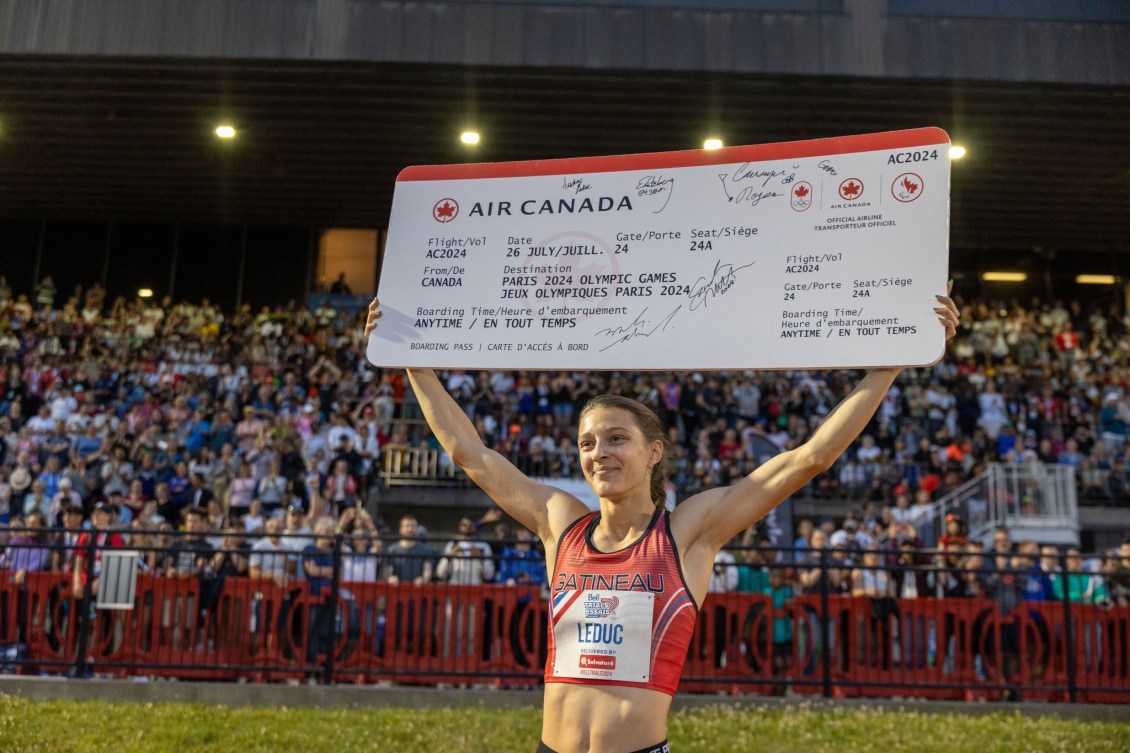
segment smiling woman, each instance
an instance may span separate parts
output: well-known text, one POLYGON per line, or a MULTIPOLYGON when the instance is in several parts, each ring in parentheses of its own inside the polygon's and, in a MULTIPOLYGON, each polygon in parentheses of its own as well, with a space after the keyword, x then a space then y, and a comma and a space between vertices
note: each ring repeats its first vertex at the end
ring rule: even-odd
MULTIPOLYGON (((667 716, 693 633, 698 606, 707 591, 716 555, 724 543, 753 524, 832 463, 865 428, 900 370, 872 370, 824 421, 806 444, 774 457, 730 487, 711 489, 683 501, 669 514, 664 505, 665 432, 655 413, 637 401, 611 394, 594 398, 581 410, 577 447, 584 477, 599 498, 599 510, 591 511, 573 495, 533 481, 484 444, 469 419, 431 369, 409 369, 408 375, 429 426, 455 463, 514 519, 541 537, 550 569, 550 629, 540 753, 574 753, 596 750, 612 753, 659 753, 667 750, 667 716)), ((954 335, 959 315, 948 295, 939 295, 934 309, 948 339, 954 335)), ((365 335, 370 336, 381 318, 378 300, 370 305, 365 335)))

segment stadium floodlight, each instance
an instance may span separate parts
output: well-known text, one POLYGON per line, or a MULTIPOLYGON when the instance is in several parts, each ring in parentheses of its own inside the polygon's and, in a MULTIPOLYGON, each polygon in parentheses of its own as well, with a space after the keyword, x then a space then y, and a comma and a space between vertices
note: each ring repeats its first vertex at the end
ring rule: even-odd
POLYGON ((139 298, 151 298, 154 294, 152 289, 146 288, 140 288, 137 294, 139 298))
POLYGON ((1076 276, 1075 281, 1078 284, 1112 285, 1116 283, 1117 279, 1114 275, 1092 274, 1081 274, 1076 276))
POLYGON ((724 145, 722 140, 716 137, 706 138, 703 144, 703 149, 708 150, 714 150, 721 149, 724 145))
POLYGON ((1026 281, 1028 277, 1027 273, 1019 272, 991 271, 993 272, 986 272, 982 274, 982 280, 988 282, 1022 282, 1026 281))
POLYGON ((465 145, 471 146, 479 144, 480 140, 480 134, 476 131, 472 131, 468 130, 461 133, 460 140, 465 145))
POLYGON ((236 133, 236 129, 230 124, 221 124, 216 127, 214 132, 217 137, 221 139, 231 139, 235 137, 236 133))
POLYGON ((959 160, 966 156, 967 152, 966 148, 964 146, 953 144, 949 150, 949 156, 951 160, 959 160))

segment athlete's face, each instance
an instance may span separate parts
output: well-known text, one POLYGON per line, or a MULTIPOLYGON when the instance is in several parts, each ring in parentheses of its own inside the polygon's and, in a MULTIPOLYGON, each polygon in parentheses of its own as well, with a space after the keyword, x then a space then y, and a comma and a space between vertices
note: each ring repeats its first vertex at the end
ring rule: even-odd
POLYGON ((597 408, 586 413, 579 426, 578 445, 582 469, 587 480, 599 496, 604 498, 619 497, 639 491, 650 499, 650 470, 662 457, 662 444, 657 441, 649 443, 632 414, 620 408, 597 408))

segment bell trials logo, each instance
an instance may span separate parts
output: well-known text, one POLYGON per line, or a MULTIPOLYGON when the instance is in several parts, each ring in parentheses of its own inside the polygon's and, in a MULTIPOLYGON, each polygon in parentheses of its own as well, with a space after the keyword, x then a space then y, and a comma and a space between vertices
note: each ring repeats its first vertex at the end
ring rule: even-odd
POLYGON ((454 199, 448 198, 442 198, 434 206, 432 212, 433 218, 438 222, 445 224, 455 219, 459 212, 459 205, 454 199))
POLYGON ((601 597, 597 594, 589 594, 584 604, 585 615, 587 619, 592 619, 611 618, 615 616, 615 611, 619 604, 619 598, 614 596, 610 597, 601 597))

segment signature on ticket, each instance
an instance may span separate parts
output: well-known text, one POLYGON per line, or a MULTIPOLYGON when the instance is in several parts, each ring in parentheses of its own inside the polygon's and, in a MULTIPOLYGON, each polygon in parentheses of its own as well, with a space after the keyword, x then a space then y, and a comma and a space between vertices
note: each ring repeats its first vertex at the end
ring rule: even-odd
POLYGON ((667 197, 662 206, 652 212, 659 213, 665 209, 670 200, 673 195, 673 190, 675 179, 666 177, 662 175, 649 175, 643 177, 638 181, 636 186, 637 196, 651 196, 660 194, 666 192, 667 197))
POLYGON ((676 315, 682 308, 682 303, 668 314, 657 320, 645 316, 648 312, 648 307, 644 308, 634 319, 630 324, 608 327, 595 332, 597 336, 605 336, 617 338, 600 349, 602 352, 616 345, 641 337, 648 337, 665 330, 670 326, 676 315))
POLYGON ((698 278, 692 286, 688 296, 691 302, 689 306, 690 310, 695 310, 701 306, 707 306, 710 299, 723 295, 733 287, 736 282, 736 272, 751 266, 756 262, 738 266, 718 260, 709 279, 704 276, 698 278))

